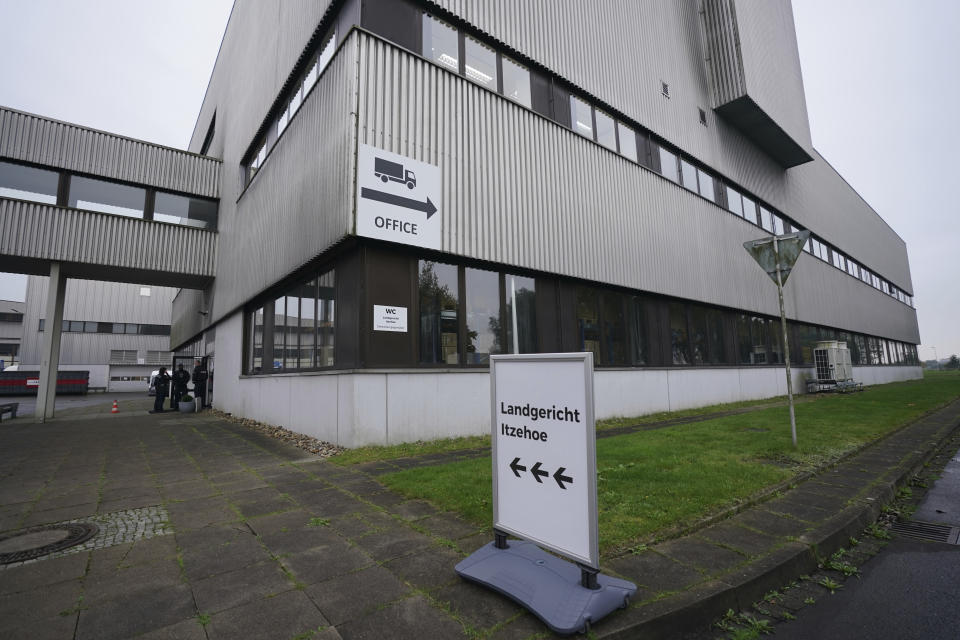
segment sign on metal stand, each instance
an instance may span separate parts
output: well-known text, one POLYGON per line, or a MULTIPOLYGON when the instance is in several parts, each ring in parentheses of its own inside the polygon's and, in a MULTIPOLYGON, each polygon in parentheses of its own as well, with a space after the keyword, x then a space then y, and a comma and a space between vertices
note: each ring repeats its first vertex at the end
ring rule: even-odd
POLYGON ((555 631, 563 634, 586 630, 590 624, 626 604, 636 591, 635 584, 599 574, 599 559, 592 353, 491 355, 491 411, 494 519, 495 539, 458 564, 456 570, 462 576, 505 594, 529 609, 555 631), (571 563, 545 552, 542 547, 575 561, 571 563))
POLYGON ((785 358, 786 379, 788 395, 792 442, 794 447, 798 447, 792 383, 789 344, 782 289, 786 281, 810 236, 810 231, 802 231, 793 233, 763 238, 756 240, 745 242, 743 246, 749 252, 777 286, 778 298, 785 358))

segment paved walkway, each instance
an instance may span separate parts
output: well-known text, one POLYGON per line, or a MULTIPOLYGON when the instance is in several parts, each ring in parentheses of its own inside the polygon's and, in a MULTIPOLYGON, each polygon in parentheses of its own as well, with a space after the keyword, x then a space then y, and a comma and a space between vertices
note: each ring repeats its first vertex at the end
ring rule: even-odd
MULTIPOLYGON (((360 470, 342 469, 250 429, 206 415, 148 415, 143 411, 117 415, 63 417, 41 425, 21 419, 0 424, 0 538, 23 527, 74 520, 97 522, 101 533, 74 550, 0 569, 0 637, 23 638, 347 638, 528 638, 546 632, 543 625, 508 599, 460 580, 452 569, 458 560, 488 541, 491 534, 419 501, 401 499, 360 470)), ((778 497, 693 534, 604 562, 604 571, 631 579, 641 587, 632 607, 612 615, 593 629, 598 637, 671 637, 706 623, 730 608, 746 605, 815 565, 814 548, 827 555, 874 518, 883 502, 960 422, 959 401, 778 497)))

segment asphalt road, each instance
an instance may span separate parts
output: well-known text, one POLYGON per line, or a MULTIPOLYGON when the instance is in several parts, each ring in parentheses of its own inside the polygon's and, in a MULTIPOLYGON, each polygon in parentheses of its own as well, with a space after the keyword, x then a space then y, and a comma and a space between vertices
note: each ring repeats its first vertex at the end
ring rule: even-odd
MULTIPOLYGON (((92 408, 110 404, 115 398, 119 402, 121 407, 125 409, 134 402, 139 406, 144 398, 148 398, 148 393, 144 392, 100 393, 92 393, 85 395, 57 395, 55 401, 55 411, 59 412, 73 409, 92 408)), ((32 418, 35 411, 37 399, 35 396, 0 396, 0 403, 9 402, 19 402, 18 415, 27 418, 32 418)), ((9 413, 3 417, 5 422, 9 417, 9 413)), ((151 406, 153 397, 149 397, 151 406)))
MULTIPOLYGON (((872 640, 907 639, 954 640, 960 636, 960 609, 957 605, 957 590, 960 583, 960 546, 944 543, 915 541, 896 536, 888 547, 862 567, 862 577, 846 580, 843 589, 832 595, 819 598, 815 606, 804 608, 797 620, 776 627, 776 639, 819 640, 868 638, 872 640)), ((911 520, 960 526, 960 455, 955 454, 921 504, 911 520)))

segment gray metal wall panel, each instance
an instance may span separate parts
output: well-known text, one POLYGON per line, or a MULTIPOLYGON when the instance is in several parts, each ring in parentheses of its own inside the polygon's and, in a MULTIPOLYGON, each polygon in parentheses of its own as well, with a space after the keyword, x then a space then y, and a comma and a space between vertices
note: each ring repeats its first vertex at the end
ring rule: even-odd
POLYGON ((809 151, 812 146, 792 9, 790 0, 735 0, 735 13, 738 26, 740 53, 742 58, 747 92, 762 109, 768 115, 798 143, 809 151))
MULTIPOLYGON (((169 324, 171 305, 175 290, 168 287, 151 287, 151 297, 140 296, 140 285, 85 280, 67 279, 64 305, 64 320, 169 324)), ((103 364, 109 362, 109 349, 169 350, 169 338, 165 336, 63 333, 61 343, 61 364, 103 364)), ((28 278, 25 300, 24 348, 26 362, 41 362, 42 334, 38 329, 38 321, 45 316, 46 297, 49 278, 41 276, 32 276, 28 278)))
MULTIPOLYGON (((442 222, 443 251, 460 255, 773 315, 779 314, 771 283, 741 246, 744 241, 764 235, 762 231, 698 196, 513 103, 373 37, 362 34, 360 52, 359 141, 439 165, 445 189, 438 213, 442 222)), ((915 311, 829 266, 812 266, 813 278, 799 269, 789 283, 796 290, 792 318, 906 340, 916 337, 915 311), (820 299, 822 292, 847 291, 857 303, 852 306, 820 299)))
POLYGON ((220 173, 221 161, 210 158, 0 107, 0 156, 33 163, 212 198, 219 197, 220 173))
POLYGON ((170 340, 171 345, 181 345, 195 336, 203 330, 206 320, 209 316, 209 304, 207 296, 204 291, 193 289, 181 289, 174 298, 170 309, 172 326, 170 340))
POLYGON ((236 205, 221 209, 219 232, 221 250, 216 272, 230 276, 217 279, 211 320, 215 321, 315 257, 352 232, 353 186, 353 168, 355 160, 356 57, 357 41, 355 36, 344 44, 326 69, 258 173, 236 205))
MULTIPOLYGON (((912 291, 907 256, 902 241, 877 215, 814 151, 815 161, 786 171, 737 131, 709 112, 707 128, 699 125, 697 107, 707 109, 713 103, 707 71, 707 41, 698 3, 685 0, 610 0, 604 3, 494 0, 475 2, 468 0, 440 0, 436 3, 511 47, 518 50, 621 111, 791 217, 907 291, 912 291), (670 83, 670 99, 660 94, 660 81, 670 83), (624 64, 635 59, 641 64, 624 64), (811 207, 811 193, 817 204, 811 207)), ((789 0, 741 0, 728 10, 737 15, 739 35, 746 48, 745 82, 748 88, 794 138, 809 148, 810 137, 791 10, 789 0)))
POLYGON ((9 199, 0 197, 0 255, 16 258, 72 262, 123 269, 150 270, 172 275, 181 274, 203 277, 213 277, 216 260, 217 233, 187 227, 9 199))

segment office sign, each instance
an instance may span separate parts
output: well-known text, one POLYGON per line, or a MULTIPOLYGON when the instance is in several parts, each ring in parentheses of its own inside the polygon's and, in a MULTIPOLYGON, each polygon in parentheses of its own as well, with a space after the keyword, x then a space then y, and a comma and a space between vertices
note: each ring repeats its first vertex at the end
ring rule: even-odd
POLYGON ((401 332, 407 333, 407 308, 395 306, 373 305, 373 329, 376 331, 401 332))
POLYGON ((439 250, 441 246, 441 216, 437 215, 442 192, 440 167, 360 143, 358 147, 357 164, 357 209, 356 231, 358 235, 398 243, 439 250))
POLYGON ((535 543, 593 568, 599 567, 592 353, 491 355, 491 370, 494 528, 535 543))

